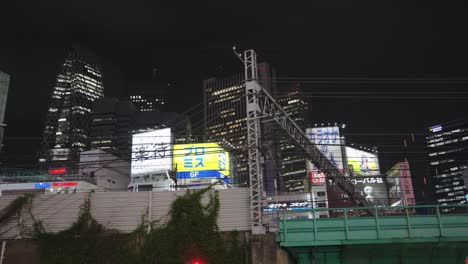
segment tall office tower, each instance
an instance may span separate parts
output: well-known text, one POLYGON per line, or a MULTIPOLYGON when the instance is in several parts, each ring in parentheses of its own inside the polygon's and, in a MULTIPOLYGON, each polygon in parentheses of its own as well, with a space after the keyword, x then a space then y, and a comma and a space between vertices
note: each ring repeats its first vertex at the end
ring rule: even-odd
POLYGON ((89 134, 90 148, 93 149, 101 149, 119 158, 130 161, 131 157, 132 133, 136 128, 135 121, 135 114, 137 111, 136 107, 129 101, 120 101, 115 98, 101 98, 95 102, 92 113, 92 121, 89 134))
MULTIPOLYGON (((233 160, 233 167, 234 175, 232 183, 237 186, 248 186, 247 137, 246 109, 245 84, 244 74, 239 73, 225 78, 212 78, 205 80, 203 84, 204 92, 204 124, 206 136, 208 141, 217 143, 230 152, 233 160)), ((269 64, 264 62, 257 65, 260 84, 269 92, 275 92, 275 88, 276 82, 274 81, 276 74, 269 64)), ((275 151, 273 141, 274 137, 272 134, 274 130, 269 127, 273 124, 263 125, 264 135, 265 139, 263 143, 268 152, 264 156, 274 155, 275 151)), ((274 161, 267 157, 265 161, 265 187, 267 191, 273 187, 273 182, 269 179, 275 176, 274 169, 274 161)))
POLYGON ((157 81, 150 81, 131 85, 131 90, 129 98, 137 108, 140 111, 145 112, 158 110, 163 111, 167 105, 166 90, 171 88, 171 84, 165 82, 157 81))
MULTIPOLYGON (((278 141, 279 145, 278 158, 280 166, 280 177, 278 178, 280 191, 294 192, 301 191, 308 191, 308 172, 306 166, 306 160, 302 154, 304 152, 297 148, 291 141, 288 136, 283 133, 278 133, 278 141)), ((308 110, 308 104, 303 94, 299 84, 295 84, 289 87, 279 88, 278 102, 292 119, 305 131, 305 122, 308 110)))
MULTIPOLYGON (((465 184, 468 179, 463 178, 467 177, 468 167, 468 123, 464 121, 455 121, 429 127, 429 136, 426 137, 426 140, 430 165, 430 173, 432 177, 434 186, 436 200, 438 204, 446 205, 447 204, 462 204, 467 202, 466 193, 466 188, 465 184)), ((451 209, 445 209, 447 212, 451 209)))
POLYGON ((2 149, 3 143, 4 127, 6 126, 4 123, 5 112, 7 100, 9 85, 10 76, 4 72, 0 71, 0 150, 2 149))
POLYGON ((104 92, 102 71, 95 57, 88 51, 81 48, 75 47, 69 53, 57 77, 55 86, 53 90, 51 102, 47 115, 42 145, 42 150, 39 161, 46 164, 50 167, 57 166, 67 167, 70 173, 76 172, 80 152, 88 149, 88 136, 91 119, 91 115, 94 101, 102 97, 104 92))

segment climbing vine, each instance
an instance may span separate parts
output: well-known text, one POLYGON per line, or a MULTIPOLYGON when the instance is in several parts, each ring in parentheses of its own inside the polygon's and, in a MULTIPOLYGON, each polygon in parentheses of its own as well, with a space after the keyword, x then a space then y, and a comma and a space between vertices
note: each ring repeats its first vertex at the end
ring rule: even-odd
POLYGON ((166 217, 158 221, 150 222, 143 217, 141 223, 131 234, 122 234, 114 230, 106 229, 95 220, 90 213, 91 203, 90 197, 87 196, 81 208, 77 221, 68 229, 55 234, 46 232, 41 222, 35 220, 34 229, 35 238, 39 243, 41 263, 51 264, 60 263, 141 263, 187 263, 189 259, 197 258, 211 264, 222 263, 232 264, 243 263, 243 251, 238 239, 238 232, 231 232, 229 236, 222 236, 218 229, 217 222, 220 206, 218 192, 210 192, 211 188, 189 191, 174 200, 166 217), (202 197, 209 192, 209 200, 207 204, 203 206, 202 197))
POLYGON ((23 195, 18 197, 14 200, 5 208, 0 212, 0 225, 7 221, 12 217, 16 215, 27 205, 31 203, 33 198, 33 194, 25 194, 23 195))

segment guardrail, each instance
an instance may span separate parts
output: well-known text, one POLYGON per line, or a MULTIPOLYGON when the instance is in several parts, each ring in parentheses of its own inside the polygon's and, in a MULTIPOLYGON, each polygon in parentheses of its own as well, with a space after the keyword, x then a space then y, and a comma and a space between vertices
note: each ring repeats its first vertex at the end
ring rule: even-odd
POLYGON ((306 210, 301 212, 301 216, 297 218, 297 212, 281 212, 278 222, 279 233, 277 239, 282 246, 309 246, 378 243, 392 243, 396 241, 406 242, 413 241, 426 242, 446 240, 457 240, 468 241, 468 205, 429 205, 423 206, 375 207, 371 208, 326 208, 306 210), (334 217, 322 218, 314 217, 321 211, 328 211, 334 217), (309 213, 312 217, 308 218, 304 217, 304 213, 309 213), (422 209, 426 210, 424 214, 417 213, 422 209), (367 213, 370 209, 373 213, 372 217, 367 213))

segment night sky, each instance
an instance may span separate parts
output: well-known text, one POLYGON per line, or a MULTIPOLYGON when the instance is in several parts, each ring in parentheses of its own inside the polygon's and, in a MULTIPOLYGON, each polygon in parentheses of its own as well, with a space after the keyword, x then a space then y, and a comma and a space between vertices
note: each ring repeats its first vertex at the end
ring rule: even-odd
MULTIPOLYGON (((169 93, 169 109, 180 112, 202 102, 202 80, 213 75, 225 74, 242 70, 242 66, 232 53, 231 47, 235 44, 240 50, 254 48, 262 58, 276 67, 280 84, 301 82, 311 103, 311 122, 346 122, 350 140, 378 146, 382 154, 382 165, 384 170, 405 156, 400 149, 404 138, 411 139, 410 133, 423 136, 426 126, 461 118, 467 119, 468 88, 468 42, 466 9, 452 1, 426 1, 396 2, 368 1, 310 1, 306 6, 283 1, 279 4, 263 3, 217 1, 210 4, 204 1, 187 1, 171 5, 155 1, 14 1, 1 5, 0 26, 0 69, 12 75, 6 117, 7 124, 4 156, 7 160, 26 161, 35 157, 56 75, 68 48, 74 43, 87 47, 103 58, 106 96, 124 97, 129 83, 151 79, 153 68, 158 69, 158 79, 177 84, 169 93), (326 82, 314 78, 327 78, 326 82)), ((415 145, 411 150, 420 155, 424 150, 415 145)), ((422 163, 423 159, 421 155, 413 158, 416 163, 422 163)))

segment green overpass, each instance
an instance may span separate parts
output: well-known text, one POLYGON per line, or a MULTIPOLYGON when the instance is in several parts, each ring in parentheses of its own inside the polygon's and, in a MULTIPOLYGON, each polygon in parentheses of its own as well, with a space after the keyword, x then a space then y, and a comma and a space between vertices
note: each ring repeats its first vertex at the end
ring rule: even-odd
POLYGON ((318 211, 329 211, 333 218, 295 219, 293 213, 284 213, 279 221, 279 231, 277 235, 277 241, 281 247, 286 248, 294 257, 298 263, 318 263, 323 264, 338 263, 464 263, 468 255, 468 206, 429 206, 354 208, 319 209, 311 210, 313 216, 318 211), (420 210, 425 210, 429 214, 416 214, 420 210), (373 216, 369 215, 369 210, 373 210, 373 216), (450 209, 450 213, 444 212, 450 209))

